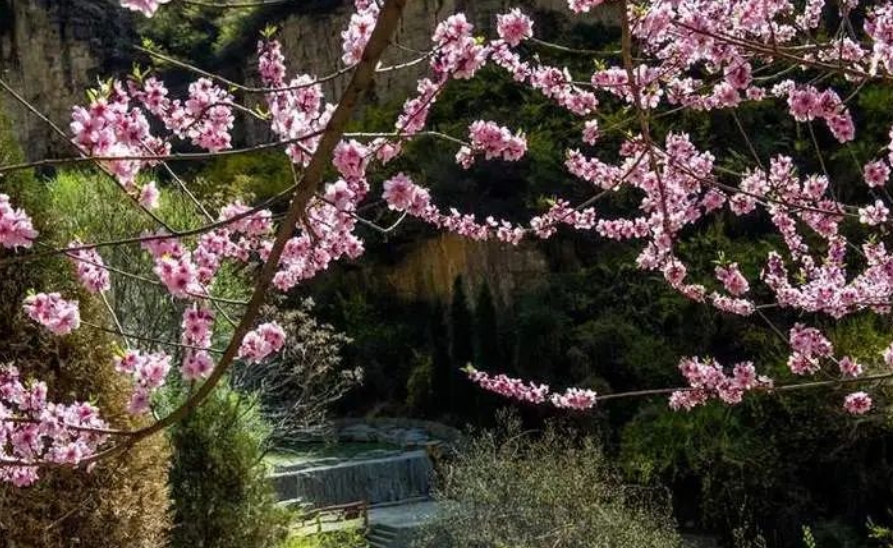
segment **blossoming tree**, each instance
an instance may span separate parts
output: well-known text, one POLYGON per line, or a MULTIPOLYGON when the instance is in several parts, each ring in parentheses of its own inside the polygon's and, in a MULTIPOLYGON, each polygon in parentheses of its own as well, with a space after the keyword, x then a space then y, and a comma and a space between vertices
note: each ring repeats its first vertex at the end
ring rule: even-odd
MULTIPOLYGON (((43 244, 29 217, 9 196, 0 193, 0 266, 50 255, 65 255, 86 291, 102 296, 117 274, 104 265, 102 251, 112 246, 137 246, 152 259, 157 282, 184 305, 181 340, 162 342, 181 349, 179 364, 167 353, 130 345, 114 363, 118 371, 132 379, 131 413, 144 414, 172 369, 197 386, 177 408, 142 429, 122 432, 105 422, 101 410, 84 402, 48 402, 46 384, 23 376, 12 364, 0 369, 0 479, 23 487, 37 481, 41 466, 83 466, 115 455, 183 418, 209 395, 235 362, 260 363, 284 346, 285 330, 274 322, 258 324, 259 310, 270 292, 284 292, 309 281, 340 259, 362 256, 364 230, 390 231, 407 217, 474 240, 494 240, 509 245, 553 236, 560 228, 592 232, 603 238, 638 242, 637 267, 658 273, 682 296, 727 313, 767 322, 790 346, 789 368, 793 376, 825 375, 817 380, 775 382, 749 360, 727 365, 706 357, 681 357, 679 364, 684 386, 607 395, 571 386, 556 392, 538 383, 468 368, 468 377, 483 389, 531 403, 584 410, 614 398, 666 394, 673 409, 689 409, 716 398, 735 405, 750 391, 778 391, 832 385, 859 385, 893 377, 893 344, 870 365, 836 352, 832 341, 805 319, 780 327, 768 316, 779 309, 838 319, 857 313, 890 314, 893 295, 893 256, 885 247, 892 198, 885 189, 893 162, 893 143, 863 159, 850 148, 860 137, 849 105, 865 86, 893 80, 893 2, 848 0, 609 0, 620 8, 621 48, 615 52, 578 51, 601 58, 588 75, 545 64, 534 54, 538 47, 563 47, 536 39, 533 19, 517 8, 498 15, 495 36, 480 37, 462 13, 450 15, 431 29, 431 47, 406 65, 380 66, 407 0, 355 0, 353 15, 343 33, 343 68, 330 75, 289 75, 279 43, 266 33, 256 49, 261 88, 238 84, 182 62, 197 74, 184 97, 174 97, 159 76, 138 72, 89 92, 89 104, 74 107, 67 137, 78 156, 0 167, 0 174, 39 165, 88 162, 97 165, 157 227, 156 231, 97 242, 74 241, 61 249, 43 244), (567 111, 577 122, 567 128, 580 135, 580 148, 566 151, 565 169, 591 191, 591 198, 576 204, 561 199, 526 222, 475 216, 441 204, 407 172, 384 178, 376 171, 401 154, 406 143, 424 137, 455 149, 457 164, 518 161, 528 152, 524 128, 508 128, 488 119, 473 122, 465 135, 447 135, 427 129, 430 111, 452 79, 472 79, 489 63, 567 111), (751 155, 747 170, 725 168, 722 150, 703 150, 692 136, 672 131, 657 139, 653 120, 716 110, 733 112, 744 104, 767 104, 807 127, 820 154, 816 133, 823 132, 851 154, 865 182, 863 203, 842 203, 828 173, 798 173, 798 159, 780 153, 760 158, 748 138, 761 128, 740 128, 751 155), (282 149, 293 165, 294 183, 286 192, 253 207, 236 201, 211 214, 178 178, 166 192, 186 192, 207 223, 189 231, 170 225, 156 213, 161 188, 137 175, 172 160, 200 159, 272 148, 282 149), (724 262, 709 272, 698 272, 681 257, 678 244, 715 214, 765 216, 784 244, 767 254, 761 273, 749 280, 735 262, 724 262), (349 134, 345 128, 362 93, 378 73, 423 63, 429 67, 387 134, 349 134), (214 280, 226 262, 258 264, 251 295, 235 319, 219 309, 214 280), (239 112, 266 122, 276 139, 250 148, 234 149, 231 134, 239 112), (620 192, 639 197, 638 209, 625 217, 604 217, 595 206, 620 192), (386 229, 362 217, 359 206, 380 195, 396 222, 386 229), (225 315, 234 333, 224 349, 211 348, 217 315, 225 315), (340 97, 326 97, 320 84, 335 77, 350 79, 340 97), (263 96, 265 113, 244 106, 234 94, 263 96), (599 147, 607 134, 623 135, 618 154, 599 147), (617 110, 628 114, 621 124, 599 125, 617 110), (204 152, 176 153, 179 142, 187 142, 204 152), (289 203, 283 216, 271 214, 273 201, 289 203), (331 165, 338 177, 324 178, 331 165)), ((27 317, 59 337, 81 327, 77 300, 47 287, 21 304, 27 317)), ((846 411, 859 415, 872 409, 870 394, 853 390, 841 403, 846 411)), ((121 5, 150 17, 171 0, 121 0, 121 5)), ((568 0, 572 12, 604 9, 603 0, 568 0)), ((0 86, 47 123, 51 122, 0 79, 0 86)), ((109 305, 109 320, 127 345, 128 340, 109 305)))

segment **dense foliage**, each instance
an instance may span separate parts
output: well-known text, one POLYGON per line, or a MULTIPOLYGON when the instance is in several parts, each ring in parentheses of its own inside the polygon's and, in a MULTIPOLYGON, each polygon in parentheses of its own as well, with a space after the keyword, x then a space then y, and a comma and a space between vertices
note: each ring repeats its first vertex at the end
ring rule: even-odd
POLYGON ((426 528, 416 546, 428 548, 497 548, 507 546, 546 548, 562 546, 584 548, 634 546, 653 548, 669 548, 681 546, 664 492, 626 484, 611 469, 593 439, 577 439, 573 433, 549 427, 543 434, 523 431, 519 420, 510 417, 502 422, 500 430, 481 432, 475 435, 447 466, 440 494, 442 506, 435 522, 426 528))
POLYGON ((176 526, 172 531, 171 544, 174 548, 206 547, 211 548, 276 548, 286 536, 289 515, 286 509, 277 506, 272 486, 266 479, 267 469, 263 461, 269 429, 260 418, 257 399, 222 387, 206 404, 171 430, 171 438, 174 451, 171 474, 171 493, 176 526))

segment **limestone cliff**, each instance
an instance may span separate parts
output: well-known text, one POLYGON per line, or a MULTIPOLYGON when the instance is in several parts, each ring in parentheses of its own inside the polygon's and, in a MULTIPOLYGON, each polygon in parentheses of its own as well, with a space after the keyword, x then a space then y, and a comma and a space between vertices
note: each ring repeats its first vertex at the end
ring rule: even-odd
MULTIPOLYGON (((109 0, 0 0, 0 77, 65 130, 73 104, 83 103, 83 91, 95 84, 96 78, 122 68, 129 68, 130 46, 135 42, 132 16, 109 0)), ((68 151, 63 143, 46 124, 28 113, 25 107, 7 97, 5 103, 18 139, 28 159, 33 160, 68 151)))
POLYGON ((379 257, 388 256, 385 261, 361 260, 357 268, 349 267, 343 270, 338 282, 340 286, 354 286, 369 289, 378 294, 388 295, 403 302, 417 302, 440 303, 448 306, 453 300, 454 282, 461 277, 470 306, 474 307, 478 295, 484 284, 489 288, 496 308, 501 311, 510 311, 520 295, 542 283, 550 271, 550 265, 542 246, 527 241, 516 247, 498 242, 477 242, 451 234, 445 233, 425 239, 419 239, 382 253, 375 254, 379 257))
MULTIPOLYGON (((138 42, 134 14, 122 9, 115 0, 0 0, 0 76, 62 127, 66 128, 72 105, 82 102, 84 90, 94 85, 97 77, 114 75, 129 70, 133 56, 132 45, 138 42)), ((518 5, 560 33, 579 18, 570 19, 566 0, 412 0, 406 7, 395 41, 404 48, 393 47, 383 61, 385 65, 405 62, 418 56, 410 50, 423 50, 429 48, 430 34, 436 23, 456 11, 465 11, 481 33, 490 34, 497 13, 518 5)), ((291 73, 329 74, 341 68, 341 31, 345 28, 351 12, 352 0, 317 0, 297 2, 271 21, 281 28, 279 35, 291 73)), ((45 123, 28 114, 24 107, 9 101, 7 105, 18 137, 29 160, 67 152, 64 144, 45 123)), ((408 69, 378 74, 372 95, 375 100, 386 101, 395 100, 412 91, 418 78, 427 68, 421 63, 408 69)), ((208 68, 256 83, 254 48, 254 36, 244 36, 222 62, 224 66, 208 68)), ((266 126, 248 118, 244 136, 250 144, 270 139, 266 126)), ((610 3, 583 19, 589 23, 612 23, 617 16, 610 3)), ((348 79, 342 76, 326 83, 327 97, 337 98, 348 79)), ((245 29, 245 33, 252 35, 255 29, 245 29)))

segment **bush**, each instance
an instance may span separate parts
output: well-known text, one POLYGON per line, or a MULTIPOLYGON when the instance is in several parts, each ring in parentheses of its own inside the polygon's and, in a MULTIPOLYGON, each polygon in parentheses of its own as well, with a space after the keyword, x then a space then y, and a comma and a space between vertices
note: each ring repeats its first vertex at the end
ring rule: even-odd
POLYGON ((288 446, 307 437, 318 437, 327 433, 329 408, 355 385, 362 382, 363 372, 361 368, 347 369, 342 362, 342 348, 352 341, 328 324, 318 322, 313 315, 314 303, 308 297, 293 310, 281 310, 267 306, 263 312, 265 319, 278 322, 286 331, 286 342, 281 352, 258 364, 237 364, 232 376, 234 386, 243 392, 257 394, 261 416, 271 427, 270 442, 275 445, 288 446))
POLYGON ((343 531, 330 532, 313 535, 290 537, 282 548, 366 548, 368 544, 361 531, 357 530, 345 530, 343 531))
POLYGON ((610 469, 600 449, 589 439, 578 440, 568 433, 551 427, 539 438, 522 431, 518 418, 503 415, 499 432, 485 432, 474 437, 451 464, 446 465, 444 484, 438 495, 443 509, 434 523, 426 527, 416 543, 417 548, 446 548, 450 547, 499 548, 503 547, 550 548, 557 546, 588 547, 624 547, 628 546, 662 548, 681 546, 668 506, 658 490, 623 485, 610 469))
MULTIPOLYGON (((169 523, 166 477, 168 449, 163 437, 154 437, 137 445, 121 457, 99 463, 89 474, 83 470, 46 469, 39 484, 26 489, 0 485, 0 539, 19 548, 72 546, 149 548, 165 545, 169 523)), ((71 267, 62 259, 46 259, 40 261, 10 264, 0 270, 0 363, 14 362, 26 377, 32 376, 47 381, 52 400, 92 399, 102 410, 104 418, 117 428, 137 428, 145 423, 125 413, 130 391, 127 381, 113 370, 112 340, 104 333, 83 328, 63 338, 48 337, 22 315, 21 302, 30 288, 52 288, 76 294, 78 290, 66 275, 71 267)), ((58 218, 47 216, 49 198, 44 184, 24 172, 0 178, 0 191, 9 194, 16 203, 28 210, 42 236, 58 237, 58 218)), ((12 140, 0 104, 0 164, 15 163, 21 156, 12 140)), ((82 319, 95 322, 101 313, 96 301, 85 294, 80 294, 82 319)))
POLYGON ((266 467, 262 460, 269 428, 260 420, 256 399, 238 393, 221 385, 195 412, 169 430, 174 452, 170 480, 176 526, 172 533, 171 544, 173 548, 262 548, 279 546, 287 532, 288 511, 277 506, 272 486, 266 479, 266 467))

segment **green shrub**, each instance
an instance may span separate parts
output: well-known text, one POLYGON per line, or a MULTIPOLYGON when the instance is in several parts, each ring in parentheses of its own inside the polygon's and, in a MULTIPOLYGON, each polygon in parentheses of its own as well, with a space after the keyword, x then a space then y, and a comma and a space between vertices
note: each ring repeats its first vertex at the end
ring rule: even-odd
POLYGON ((444 483, 438 494, 443 509, 434 523, 426 527, 415 544, 419 548, 447 548, 451 547, 500 548, 504 547, 547 548, 562 546, 579 548, 612 547, 665 548, 681 546, 667 503, 658 491, 623 484, 611 470, 599 448, 589 439, 576 439, 568 433, 550 427, 540 438, 521 430, 519 419, 503 416, 501 431, 476 435, 444 471, 444 483))
POLYGON ((309 437, 326 436, 329 425, 329 411, 342 396, 363 380, 362 368, 346 369, 342 359, 342 349, 352 341, 328 324, 319 322, 313 314, 315 305, 312 299, 305 299, 293 309, 282 310, 272 306, 265 307, 262 313, 265 321, 275 321, 284 328, 286 336, 285 346, 274 356, 257 364, 237 363, 232 372, 232 384, 237 390, 257 395, 261 418, 272 427, 268 442, 277 447, 288 447, 296 441, 309 437))
POLYGON ((343 531, 330 532, 313 535, 289 537, 282 548, 367 548, 368 544, 361 530, 345 530, 343 531))
POLYGON ((174 452, 170 478, 175 524, 171 539, 172 548, 256 548, 275 547, 284 540, 287 531, 288 511, 277 506, 272 486, 266 479, 267 469, 262 461, 269 429, 260 419, 255 399, 238 393, 221 385, 195 412, 169 430, 174 452))
POLYGON ((196 180, 195 191, 204 200, 208 200, 216 205, 222 205, 237 198, 247 201, 264 200, 281 192, 293 184, 293 175, 286 155, 280 150, 275 150, 246 155, 236 155, 220 157, 211 162, 200 173, 196 180))

